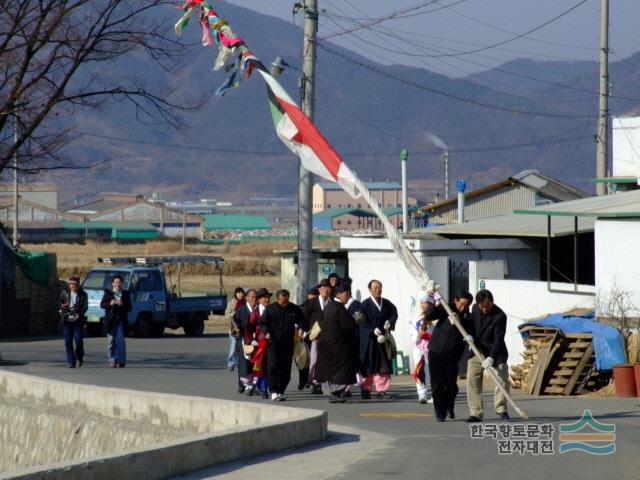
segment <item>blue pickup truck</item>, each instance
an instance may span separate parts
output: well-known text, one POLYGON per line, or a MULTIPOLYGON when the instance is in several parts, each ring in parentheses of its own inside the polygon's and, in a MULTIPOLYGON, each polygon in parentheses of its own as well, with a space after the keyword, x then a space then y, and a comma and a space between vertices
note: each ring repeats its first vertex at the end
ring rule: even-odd
MULTIPOLYGON (((99 307, 105 289, 111 288, 113 276, 120 275, 123 279, 123 288, 131 292, 132 300, 132 310, 128 317, 130 330, 138 336, 144 337, 161 335, 165 328, 176 329, 182 327, 187 336, 201 336, 204 331, 204 322, 210 313, 223 315, 226 309, 227 299, 221 284, 219 294, 213 295, 180 297, 168 290, 162 266, 169 262, 186 257, 147 257, 127 259, 98 259, 109 266, 91 268, 81 285, 88 295, 87 328, 91 335, 100 335, 103 329, 102 324, 105 311, 99 307)), ((215 258, 217 263, 222 261, 219 257, 195 257, 199 258, 215 258)))

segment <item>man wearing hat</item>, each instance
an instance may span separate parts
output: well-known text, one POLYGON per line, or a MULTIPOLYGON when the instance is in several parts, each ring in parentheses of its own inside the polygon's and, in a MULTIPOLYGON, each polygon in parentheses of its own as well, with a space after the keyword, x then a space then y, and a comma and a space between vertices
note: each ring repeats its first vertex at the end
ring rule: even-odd
POLYGON ((68 289, 63 290, 60 296, 59 303, 60 306, 59 311, 62 324, 67 361, 68 368, 82 367, 83 363, 84 350, 83 345, 84 326, 86 321, 85 315, 88 308, 88 298, 86 293, 80 286, 80 278, 76 276, 71 276, 68 280, 68 289))
MULTIPOLYGON (((300 306, 305 314, 312 304, 320 295, 318 287, 315 286, 308 289, 306 299, 300 306)), ((298 390, 302 390, 308 385, 309 375, 309 359, 304 363, 300 363, 298 364, 307 366, 303 368, 299 368, 299 375, 298 390)), ((302 340, 305 344, 309 353, 309 358, 312 343, 307 334, 302 340)))
MULTIPOLYGON (((256 376, 256 388, 263 398, 268 398, 268 379, 267 370, 268 359, 265 351, 266 347, 265 335, 258 329, 256 332, 256 339, 258 346, 262 345, 262 348, 258 348, 252 357, 254 364, 254 372, 256 376)), ((260 288, 256 293, 258 304, 259 319, 261 318, 271 302, 272 293, 266 288, 260 288)))
MULTIPOLYGON (((323 383, 325 392, 329 394, 330 403, 343 403, 348 390, 356 381, 356 374, 359 363, 359 357, 358 326, 350 313, 341 301, 333 300, 327 303, 322 312, 322 332, 318 345, 317 379, 323 383)), ((335 293, 340 295, 348 289, 342 282, 336 285, 335 293)))
POLYGON ((311 394, 322 394, 322 389, 320 384, 317 379, 316 370, 318 359, 318 345, 319 337, 322 333, 317 334, 317 329, 322 327, 322 313, 325 307, 331 300, 331 286, 328 279, 322 279, 318 285, 319 295, 315 300, 305 303, 304 308, 304 314, 307 320, 310 331, 309 337, 311 341, 310 355, 309 376, 308 380, 312 386, 311 394))

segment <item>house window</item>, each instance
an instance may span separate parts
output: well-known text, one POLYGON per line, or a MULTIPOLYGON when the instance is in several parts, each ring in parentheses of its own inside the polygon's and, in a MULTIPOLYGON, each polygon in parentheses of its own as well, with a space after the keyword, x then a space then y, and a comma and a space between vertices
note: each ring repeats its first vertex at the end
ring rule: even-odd
POLYGON ((350 221, 349 219, 347 222, 348 225, 351 225, 352 223, 351 219, 350 221))
POLYGON ((362 208, 362 204, 358 204, 358 208, 362 208))
POLYGON ((337 220, 336 223, 337 225, 341 225, 342 221, 341 223, 341 220, 337 220))
POLYGON ((327 204, 327 208, 331 208, 331 204, 327 204))

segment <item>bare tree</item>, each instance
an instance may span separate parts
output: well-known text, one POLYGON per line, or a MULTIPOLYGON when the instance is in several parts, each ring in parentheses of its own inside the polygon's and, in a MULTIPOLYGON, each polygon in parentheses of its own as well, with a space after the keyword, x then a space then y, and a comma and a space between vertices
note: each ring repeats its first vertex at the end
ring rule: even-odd
POLYGON ((171 90, 151 91, 142 77, 143 73, 133 73, 128 70, 118 71, 117 62, 127 55, 132 58, 149 57, 164 69, 169 69, 178 58, 183 46, 174 36, 169 16, 175 16, 175 1, 160 0, 0 0, 0 172, 9 166, 15 152, 19 150, 21 170, 32 171, 70 166, 61 159, 61 150, 70 140, 72 132, 68 118, 80 108, 100 108, 113 101, 124 101, 134 106, 138 121, 175 126, 179 124, 178 112, 196 108, 201 102, 175 101, 171 90), (17 140, 14 142, 14 125, 17 121, 17 140))
POLYGON ((631 320, 638 315, 638 307, 634 304, 633 295, 630 291, 624 290, 620 287, 615 277, 611 286, 607 292, 598 291, 595 298, 595 307, 597 316, 602 320, 613 322, 617 325, 622 335, 625 357, 625 361, 629 361, 628 342, 630 334, 631 320))

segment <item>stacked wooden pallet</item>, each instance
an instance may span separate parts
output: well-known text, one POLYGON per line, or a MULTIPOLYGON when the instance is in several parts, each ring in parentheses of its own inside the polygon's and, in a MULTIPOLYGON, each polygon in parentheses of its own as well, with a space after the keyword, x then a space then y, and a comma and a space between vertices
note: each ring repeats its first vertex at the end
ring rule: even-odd
POLYGON ((564 334, 560 329, 528 325, 521 328, 524 340, 525 350, 523 354, 524 363, 511 367, 510 379, 513 386, 533 395, 549 394, 554 395, 569 395, 579 393, 585 389, 593 389, 598 386, 600 373, 595 369, 595 359, 592 335, 588 333, 564 334))

